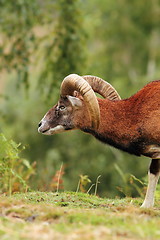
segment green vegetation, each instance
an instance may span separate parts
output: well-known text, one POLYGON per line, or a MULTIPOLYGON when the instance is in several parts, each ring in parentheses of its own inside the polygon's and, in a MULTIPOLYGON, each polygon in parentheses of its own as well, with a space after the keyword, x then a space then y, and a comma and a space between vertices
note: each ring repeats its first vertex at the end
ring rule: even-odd
MULTIPOLYGON (((31 175, 34 174, 34 163, 31 165, 28 160, 24 159, 19 156, 21 144, 17 144, 12 140, 7 140, 3 134, 0 134, 0 186, 0 193, 4 193, 4 192, 10 195, 10 197, 13 192, 17 192, 22 191, 20 192, 26 191, 30 188, 27 184, 27 182, 31 175)), ((24 149, 24 147, 21 148, 24 149)))
MULTIPOLYGON (((158 208, 147 210, 138 208, 142 201, 141 199, 134 199, 129 198, 123 199, 104 199, 86 194, 82 193, 73 193, 69 192, 57 194, 58 193, 44 192, 32 192, 25 194, 16 194, 9 198, 1 196, 0 199, 0 233, 1 239, 11 239, 15 240, 22 239, 47 239, 51 238, 58 239, 84 239, 88 240, 95 239, 117 239, 159 239, 160 235, 159 229, 160 219, 160 209, 158 208)), ((156 202, 156 206, 158 206, 160 202, 156 202)))

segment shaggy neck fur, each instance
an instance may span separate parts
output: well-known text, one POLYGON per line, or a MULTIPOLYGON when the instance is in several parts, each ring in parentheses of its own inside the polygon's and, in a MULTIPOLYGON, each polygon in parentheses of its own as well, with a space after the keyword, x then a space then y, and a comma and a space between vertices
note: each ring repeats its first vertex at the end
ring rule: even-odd
POLYGON ((119 101, 112 102, 108 100, 98 99, 100 109, 101 117, 99 129, 96 131, 92 129, 88 128, 83 128, 82 130, 87 133, 91 134, 99 140, 126 152, 139 156, 143 153, 143 144, 144 140, 141 136, 141 128, 136 124, 138 120, 138 114, 134 113, 134 118, 132 117, 133 111, 130 110, 128 106, 128 102, 127 100, 119 101))

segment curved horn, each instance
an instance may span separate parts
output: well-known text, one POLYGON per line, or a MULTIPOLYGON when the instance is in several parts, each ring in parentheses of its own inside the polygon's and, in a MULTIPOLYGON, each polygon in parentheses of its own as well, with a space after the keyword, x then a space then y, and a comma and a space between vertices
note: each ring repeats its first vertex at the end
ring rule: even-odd
POLYGON ((99 125, 100 117, 100 113, 98 101, 95 94, 93 90, 87 81, 83 79, 83 78, 76 74, 71 74, 64 78, 64 79, 61 85, 61 96, 71 95, 72 96, 74 91, 76 90, 77 91, 83 96, 84 100, 86 103, 89 111, 92 124, 92 127, 97 129, 99 125))
POLYGON ((120 100, 121 98, 117 92, 113 87, 112 85, 102 79, 98 77, 89 75, 84 75, 86 76, 82 76, 90 85, 94 91, 98 93, 105 98, 107 98, 111 100, 120 100))

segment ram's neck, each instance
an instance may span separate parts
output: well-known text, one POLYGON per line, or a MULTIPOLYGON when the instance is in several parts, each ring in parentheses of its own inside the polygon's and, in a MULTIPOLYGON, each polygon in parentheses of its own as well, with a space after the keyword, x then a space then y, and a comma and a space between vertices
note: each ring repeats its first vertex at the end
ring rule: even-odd
POLYGON ((137 126, 135 129, 135 126, 133 122, 137 120, 136 119, 131 117, 131 113, 127 103, 127 101, 117 101, 113 102, 107 100, 99 99, 100 113, 101 114, 100 123, 99 129, 95 131, 90 129, 85 129, 84 131, 89 133, 93 135, 98 139, 103 142, 125 151, 131 153, 138 155, 140 155, 139 151, 135 145, 136 140, 137 142, 138 135, 137 130, 137 126))
POLYGON ((123 101, 108 101, 99 99, 100 113, 100 125, 98 131, 97 129, 97 134, 99 134, 105 138, 111 138, 115 141, 117 142, 121 142, 124 135, 126 135, 127 130, 129 122, 129 120, 126 115, 126 110, 124 105, 125 105, 123 101))

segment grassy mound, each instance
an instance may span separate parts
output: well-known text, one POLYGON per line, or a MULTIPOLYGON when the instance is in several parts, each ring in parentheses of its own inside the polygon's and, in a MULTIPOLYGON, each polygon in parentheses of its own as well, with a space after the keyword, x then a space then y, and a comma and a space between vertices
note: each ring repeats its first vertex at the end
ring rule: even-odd
POLYGON ((140 208, 143 199, 134 199, 130 198, 118 199, 103 199, 95 196, 82 193, 72 193, 68 192, 64 193, 58 193, 30 192, 32 193, 20 194, 16 194, 11 197, 1 196, 0 199, 0 239, 10 239, 14 240, 23 239, 50 239, 59 240, 63 239, 68 240, 77 240, 84 239, 84 240, 105 239, 160 239, 160 232, 159 228, 160 224, 160 208, 158 208, 160 201, 157 201, 155 208, 149 210, 140 208))

